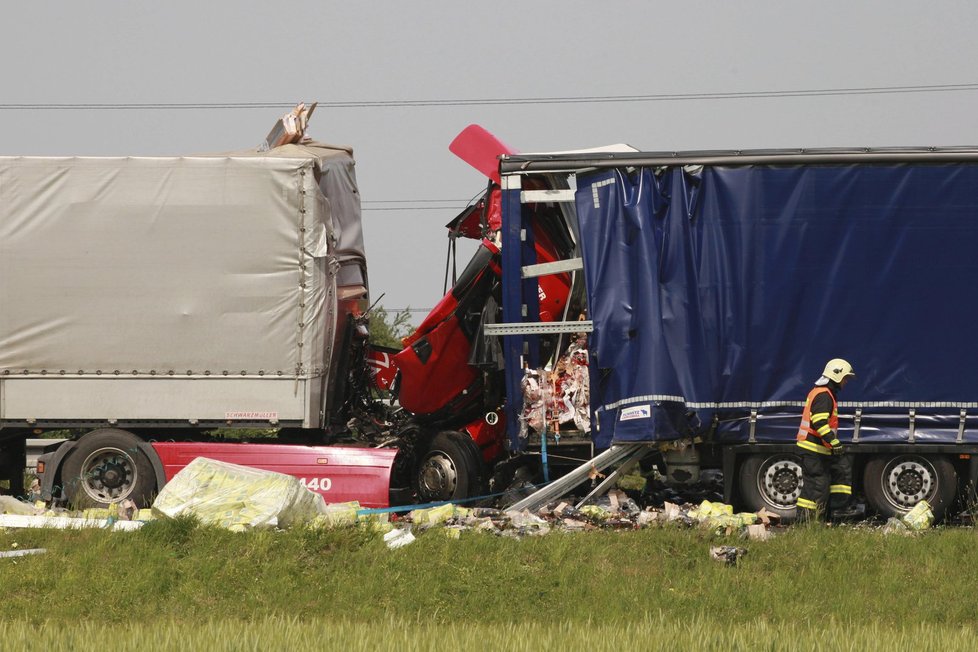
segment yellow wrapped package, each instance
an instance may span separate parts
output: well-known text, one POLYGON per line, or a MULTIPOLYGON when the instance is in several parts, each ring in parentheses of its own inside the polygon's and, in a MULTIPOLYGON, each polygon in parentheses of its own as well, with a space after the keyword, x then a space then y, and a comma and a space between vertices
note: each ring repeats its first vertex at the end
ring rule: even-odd
POLYGON ((719 514, 708 516, 701 521, 711 527, 724 528, 739 528, 753 525, 757 520, 756 514, 751 513, 740 513, 736 514, 719 514))
POLYGON ((733 515, 733 507, 724 503, 712 502, 704 500, 700 505, 689 512, 689 516, 694 519, 701 520, 707 519, 711 517, 718 516, 733 515))
POLYGON ((922 500, 906 514, 902 518, 903 522, 912 530, 921 530, 928 529, 933 522, 934 516, 928 501, 922 500))
POLYGON ((315 517, 313 524, 314 526, 327 528, 356 525, 358 519, 357 514, 361 507, 358 501, 350 501, 352 502, 327 504, 325 507, 325 512, 315 517))
POLYGON ((238 531, 264 527, 278 527, 285 528, 298 524, 313 523, 317 516, 328 514, 323 496, 304 488, 298 479, 287 475, 204 458, 196 458, 168 482, 153 503, 152 512, 154 516, 173 518, 182 515, 192 515, 203 523, 238 531))
POLYGON ((611 513, 603 507, 596 505, 586 505, 580 508, 579 512, 594 521, 603 522, 607 520, 611 517, 611 513))
POLYGON ((415 524, 424 525, 433 525, 445 522, 450 518, 457 516, 462 517, 468 515, 468 509, 449 503, 440 506, 424 509, 414 510, 410 512, 411 521, 415 524))

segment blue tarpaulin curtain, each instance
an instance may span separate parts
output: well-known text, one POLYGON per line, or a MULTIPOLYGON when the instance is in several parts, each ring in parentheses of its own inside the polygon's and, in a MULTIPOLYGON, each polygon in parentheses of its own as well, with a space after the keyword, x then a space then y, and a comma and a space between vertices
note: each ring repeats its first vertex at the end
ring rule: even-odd
POLYGON ((613 441, 647 441, 679 438, 720 411, 760 406, 801 413, 798 406, 830 357, 844 357, 854 364, 858 376, 840 399, 883 409, 894 403, 978 402, 978 378, 973 331, 978 315, 974 297, 978 271, 978 166, 972 164, 803 165, 607 170, 579 176, 576 197, 590 316, 596 327, 591 339, 592 404, 599 448, 613 441))

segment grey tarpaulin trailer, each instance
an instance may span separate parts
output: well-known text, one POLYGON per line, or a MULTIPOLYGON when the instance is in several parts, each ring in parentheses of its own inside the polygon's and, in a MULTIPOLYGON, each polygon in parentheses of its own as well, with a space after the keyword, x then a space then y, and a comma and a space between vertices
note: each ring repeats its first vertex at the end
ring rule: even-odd
POLYGON ((322 428, 328 420, 331 375, 336 369, 340 303, 366 300, 367 285, 353 157, 350 149, 314 144, 284 146, 271 151, 185 157, 66 158, 0 157, 0 427, 66 427, 102 424, 205 425, 210 424, 271 425, 322 428))

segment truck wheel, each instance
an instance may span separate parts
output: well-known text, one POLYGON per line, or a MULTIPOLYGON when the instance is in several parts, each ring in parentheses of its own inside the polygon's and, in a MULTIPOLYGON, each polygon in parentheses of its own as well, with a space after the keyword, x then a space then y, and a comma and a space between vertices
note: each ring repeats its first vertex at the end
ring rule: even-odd
POLYGON ((750 511, 766 510, 779 516, 784 523, 794 520, 796 513, 795 505, 802 487, 802 469, 798 455, 790 453, 749 455, 740 467, 738 480, 741 500, 750 511))
POLYGON ((442 501, 456 501, 480 495, 485 491, 485 470, 478 448, 468 435, 453 431, 445 431, 437 434, 419 456, 416 478, 418 497, 421 502, 442 501))
POLYGON ((945 457, 908 454, 892 456, 875 456, 866 465, 864 475, 865 494, 868 505, 884 518, 898 517, 908 512, 921 500, 927 500, 937 521, 941 519, 953 500, 957 489, 957 475, 953 464, 945 457))
POLYGON ((149 507, 157 493, 156 476, 151 462, 139 446, 142 441, 131 433, 117 429, 99 429, 86 434, 80 439, 64 462, 61 475, 65 493, 70 503, 77 509, 100 507, 130 499, 140 508, 149 507))

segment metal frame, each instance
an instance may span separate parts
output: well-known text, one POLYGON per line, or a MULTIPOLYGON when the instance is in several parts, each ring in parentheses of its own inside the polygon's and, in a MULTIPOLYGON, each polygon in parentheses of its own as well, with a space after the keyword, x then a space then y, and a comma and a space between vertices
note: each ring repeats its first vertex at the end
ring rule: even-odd
MULTIPOLYGON (((645 454, 650 450, 651 443, 643 442, 617 445, 613 445, 606 451, 557 480, 544 487, 509 507, 510 510, 521 511, 525 509, 535 510, 549 502, 557 499, 565 495, 575 487, 587 479, 593 471, 600 472, 612 466, 620 468, 626 462, 645 454)), ((596 488, 581 504, 598 494, 596 488)), ((606 485, 605 490, 611 485, 606 479, 598 488, 606 485)), ((612 478, 615 474, 609 474, 606 478, 612 478)))
POLYGON ((574 172, 586 169, 699 165, 753 165, 873 163, 927 162, 932 163, 978 161, 978 147, 899 147, 895 148, 835 148, 748 150, 716 150, 665 152, 620 152, 616 153, 509 155, 501 157, 500 170, 502 174, 527 174, 564 171, 574 172))

